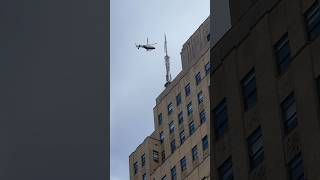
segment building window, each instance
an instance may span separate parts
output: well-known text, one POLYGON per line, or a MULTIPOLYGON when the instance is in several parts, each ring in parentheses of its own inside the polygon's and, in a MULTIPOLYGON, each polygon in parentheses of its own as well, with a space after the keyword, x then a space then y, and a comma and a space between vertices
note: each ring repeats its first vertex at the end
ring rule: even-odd
POLYGON ((172 167, 170 171, 171 171, 171 180, 177 180, 176 169, 174 165, 173 169, 172 167))
POLYGON ((233 180, 233 175, 232 164, 232 160, 230 156, 218 169, 219 176, 219 180, 233 180))
POLYGON ((198 159, 198 154, 197 145, 195 145, 192 149, 192 160, 194 160, 198 159))
POLYGON ((201 78, 201 74, 202 73, 198 72, 195 77, 196 83, 196 85, 199 85, 202 79, 201 78))
POLYGON ((145 155, 144 153, 141 157, 141 165, 142 167, 145 166, 145 162, 146 158, 145 160, 145 155))
POLYGON ((287 32, 284 36, 282 36, 280 40, 274 45, 277 60, 278 70, 279 74, 281 74, 285 72, 288 68, 290 63, 291 63, 292 58, 291 57, 291 52, 289 44, 288 36, 287 32))
POLYGON ((190 95, 191 91, 190 83, 188 83, 185 87, 185 95, 188 96, 190 95))
POLYGON ((169 114, 171 114, 173 111, 173 106, 172 102, 170 102, 167 107, 168 113, 169 114))
POLYGON ((177 106, 181 104, 182 100, 181 97, 181 93, 179 93, 176 97, 176 102, 177 106))
POLYGON ((260 127, 259 127, 249 136, 247 140, 248 146, 248 152, 249 156, 250 168, 252 170, 260 164, 264 159, 264 150, 262 136, 262 132, 260 127))
POLYGON ((194 120, 193 122, 192 120, 189 124, 189 132, 190 136, 194 133, 196 129, 195 128, 194 120))
POLYGON ((202 124, 206 121, 206 117, 205 112, 203 109, 199 114, 200 118, 200 123, 202 124))
POLYGON ((182 170, 182 172, 186 170, 187 168, 187 160, 185 156, 180 160, 181 172, 182 170))
POLYGON ((161 112, 158 116, 158 124, 161 125, 163 121, 162 114, 161 112))
POLYGON ((165 151, 163 151, 161 152, 162 162, 164 162, 166 158, 165 154, 165 151))
POLYGON ((210 39, 210 34, 208 34, 207 36, 207 40, 209 43, 210 39))
POLYGON ((160 135, 160 143, 162 144, 163 143, 165 138, 164 133, 165 132, 161 131, 159 137, 160 135))
POLYGON ((182 130, 179 135, 180 137, 180 144, 183 144, 185 141, 185 137, 184 130, 182 130))
POLYGON ((175 153, 174 152, 176 149, 176 144, 175 139, 171 141, 170 145, 171 149, 171 153, 175 153))
POLYGON ((138 171, 138 162, 135 162, 133 166, 134 168, 134 174, 136 175, 138 171))
POLYGON ((251 107, 255 105, 257 98, 256 82, 255 77, 255 71, 253 68, 242 80, 241 82, 242 86, 243 95, 244 103, 244 109, 247 110, 251 108, 251 107))
POLYGON ((203 94, 201 90, 197 95, 198 100, 198 104, 201 104, 202 103, 204 98, 203 95, 203 94))
POLYGON ((142 178, 143 180, 147 180, 146 174, 147 173, 143 174, 142 178))
POLYGON ((187 109, 188 115, 191 115, 193 111, 192 106, 192 102, 191 102, 187 105, 187 109))
POLYGON ((297 126, 297 125, 296 106, 294 97, 294 93, 292 93, 287 97, 286 97, 284 101, 281 104, 282 114, 284 126, 284 130, 285 134, 287 134, 297 126))
POLYGON ((175 128, 175 126, 173 121, 172 120, 169 124, 169 132, 170 134, 174 132, 175 128))
POLYGON ((319 3, 318 1, 314 1, 316 2, 309 8, 305 14, 305 18, 307 33, 309 41, 310 40, 314 40, 320 33, 320 18, 319 3))
POLYGON ((180 125, 183 121, 183 112, 181 111, 178 115, 178 122, 180 125))
POLYGON ((153 159, 155 162, 159 162, 159 155, 158 151, 154 150, 153 151, 153 159))
POLYGON ((161 180, 167 180, 166 177, 166 175, 162 177, 161 180))
POLYGON ((208 138, 207 135, 203 137, 202 140, 202 147, 203 151, 207 150, 209 146, 208 142, 208 138))
POLYGON ((205 65, 205 69, 206 75, 210 73, 211 69, 211 63, 209 62, 205 65))
POLYGON ((223 136, 228 127, 228 117, 227 113, 226 98, 224 98, 217 106, 213 111, 214 126, 215 130, 215 138, 218 139, 223 136))
POLYGON ((302 160, 301 153, 298 154, 290 161, 289 166, 289 170, 290 180, 303 180, 304 178, 304 173, 302 160))

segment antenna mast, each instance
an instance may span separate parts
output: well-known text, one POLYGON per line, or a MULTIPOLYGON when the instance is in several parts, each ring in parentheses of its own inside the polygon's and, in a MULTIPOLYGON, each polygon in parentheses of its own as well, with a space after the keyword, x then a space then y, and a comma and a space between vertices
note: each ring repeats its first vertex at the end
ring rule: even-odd
POLYGON ((166 36, 164 33, 165 39, 164 47, 165 53, 166 54, 164 58, 165 59, 166 73, 166 82, 164 86, 166 87, 170 84, 171 80, 170 67, 170 57, 168 56, 167 49, 167 45, 166 36))

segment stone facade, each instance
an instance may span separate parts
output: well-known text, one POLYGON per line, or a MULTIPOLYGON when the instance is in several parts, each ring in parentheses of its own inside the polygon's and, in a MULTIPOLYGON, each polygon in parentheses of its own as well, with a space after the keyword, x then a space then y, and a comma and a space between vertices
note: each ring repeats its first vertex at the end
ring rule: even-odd
POLYGON ((210 121, 209 92, 209 79, 210 69, 205 70, 209 63, 209 47, 210 45, 208 36, 209 34, 209 26, 210 20, 208 18, 189 39, 183 46, 181 54, 182 64, 183 69, 177 76, 156 99, 156 105, 153 110, 154 112, 154 132, 129 156, 130 176, 131 180, 141 180, 146 172, 146 179, 156 180, 160 180, 165 177, 167 180, 171 179, 171 169, 175 166, 177 179, 195 180, 202 179, 210 179, 210 150, 209 145, 210 139, 209 135, 210 121), (148 162, 146 167, 141 167, 141 157, 144 153, 148 162), (152 155, 153 150, 157 151, 159 155, 159 161, 155 162, 152 155), (208 148, 203 149, 203 138, 207 136, 208 144, 208 148), (181 162, 184 156, 186 160, 186 169, 182 171, 181 162), (192 150, 197 145, 197 155, 193 159, 192 150), (190 85, 190 93, 188 96, 185 89, 188 84, 190 85), (176 148, 172 152, 171 143, 174 139, 176 148), (136 175, 134 172, 134 165, 137 161, 138 169, 136 175), (180 93, 181 103, 177 103, 177 97, 180 93), (170 123, 174 123, 174 130, 170 130, 170 123), (181 138, 182 130, 184 135, 183 142, 181 142, 181 138), (189 104, 192 104, 192 111, 188 110, 189 104), (160 134, 163 134, 163 142, 160 141, 160 134), (162 116, 162 122, 159 124, 159 116, 162 116), (182 113, 183 120, 178 120, 182 113), (203 96, 203 101, 198 98, 203 96), (172 106, 172 112, 168 111, 172 106), (196 77, 198 73, 198 77, 198 83, 196 77))

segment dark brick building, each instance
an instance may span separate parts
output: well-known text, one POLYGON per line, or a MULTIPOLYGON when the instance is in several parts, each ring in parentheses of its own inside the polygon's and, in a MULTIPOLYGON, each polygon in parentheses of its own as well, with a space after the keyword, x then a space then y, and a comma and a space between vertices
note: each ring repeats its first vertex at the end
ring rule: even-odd
POLYGON ((315 0, 237 0, 222 1, 212 0, 211 5, 211 40, 210 59, 213 69, 211 73, 209 90, 210 94, 211 122, 210 132, 211 156, 210 166, 211 170, 211 178, 240 180, 259 179, 278 180, 297 179, 320 180, 320 105, 319 91, 320 83, 320 2, 315 0))

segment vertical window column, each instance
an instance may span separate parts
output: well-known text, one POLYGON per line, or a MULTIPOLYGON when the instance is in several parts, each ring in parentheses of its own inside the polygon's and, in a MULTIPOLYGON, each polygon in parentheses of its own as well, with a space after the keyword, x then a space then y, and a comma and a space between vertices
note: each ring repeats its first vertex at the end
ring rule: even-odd
POLYGON ((138 162, 136 162, 133 164, 134 170, 134 171, 135 176, 138 172, 138 162))
POLYGON ((318 0, 316 0, 314 4, 308 9, 304 16, 305 18, 306 28, 309 41, 310 40, 314 40, 320 33, 320 15, 319 4, 318 0))
POLYGON ((180 160, 180 164, 181 170, 182 172, 186 170, 187 168, 187 160, 185 156, 180 160))
POLYGON ((244 105, 244 109, 245 111, 249 109, 255 105, 257 100, 256 80, 255 75, 255 70, 253 69, 251 69, 245 76, 242 80, 241 82, 243 94, 244 105))
POLYGON ((171 175, 171 180, 177 180, 176 169, 175 165, 173 168, 172 167, 170 171, 171 175))
POLYGON ((194 121, 191 121, 189 124, 189 135, 191 136, 195 131, 196 130, 195 127, 194 121))
POLYGON ((206 121, 206 117, 205 112, 204 110, 200 112, 199 114, 200 120, 201 125, 202 124, 206 121))
POLYGON ((192 106, 192 102, 190 102, 187 106, 187 108, 188 116, 192 114, 193 110, 192 106))
POLYGON ((202 91, 200 91, 197 95, 198 100, 198 104, 200 104, 204 101, 204 97, 202 91))
POLYGON ((178 115, 178 122, 179 124, 183 123, 183 112, 181 111, 178 115))
POLYGON ((259 127, 249 136, 247 140, 248 145, 248 149, 250 168, 251 170, 255 169, 259 164, 263 162, 264 158, 264 149, 262 136, 262 132, 260 127, 259 127))
POLYGON ((159 162, 159 155, 158 151, 154 150, 153 151, 153 159, 155 162, 159 162))
POLYGON ((170 115, 173 111, 173 106, 172 102, 170 102, 167 107, 168 114, 170 115))
POLYGON ((232 160, 230 156, 218 169, 219 176, 219 180, 233 180, 233 175, 232 164, 232 160))
POLYGON ((173 121, 172 120, 169 124, 169 132, 170 134, 174 133, 175 129, 175 126, 173 121))
POLYGON ((161 131, 159 137, 160 135, 160 144, 162 144, 163 143, 165 138, 164 133, 165 132, 161 131))
POLYGON ((196 85, 199 85, 202 79, 201 78, 201 74, 202 73, 198 72, 195 77, 196 85))
POLYGON ((192 160, 194 160, 198 159, 198 152, 197 145, 195 145, 192 149, 192 160))
POLYGON ((180 137, 180 144, 182 145, 185 141, 185 137, 184 130, 182 130, 179 135, 180 137))
POLYGON ((175 139, 173 139, 170 144, 171 149, 171 153, 175 153, 174 152, 176 149, 176 144, 175 139))
POLYGON ((291 132, 297 125, 296 105, 295 103, 294 94, 295 93, 291 93, 290 95, 285 98, 285 99, 281 104, 282 115, 284 126, 284 133, 287 134, 291 132))
POLYGON ((190 83, 188 83, 185 87, 185 95, 188 96, 190 95, 191 91, 190 83))
POLYGON ((161 112, 158 116, 158 122, 159 126, 162 125, 163 119, 162 114, 161 112))
POLYGON ((216 107, 213 111, 213 116, 215 132, 215 138, 218 139, 223 136, 226 131, 228 127, 228 117, 227 112, 226 99, 224 98, 216 107))
POLYGON ((203 151, 207 150, 209 146, 208 139, 207 135, 203 137, 202 140, 202 147, 203 151))
POLYGON ((142 167, 145 166, 145 162, 146 158, 145 159, 145 155, 144 153, 141 157, 141 165, 142 167))
POLYGON ((289 166, 289 172, 290 180, 303 180, 305 179, 304 176, 303 164, 302 160, 301 153, 298 154, 290 161, 289 166))
POLYGON ((276 55, 278 68, 278 73, 281 74, 285 72, 288 68, 292 60, 291 56, 291 52, 289 44, 288 36, 287 32, 286 34, 282 36, 278 42, 276 43, 274 47, 276 55))

